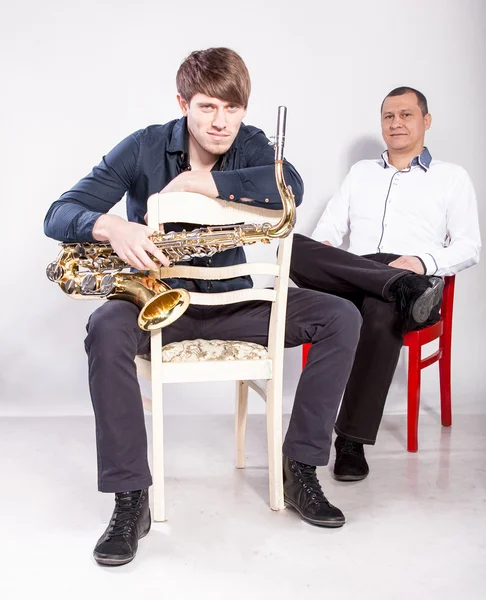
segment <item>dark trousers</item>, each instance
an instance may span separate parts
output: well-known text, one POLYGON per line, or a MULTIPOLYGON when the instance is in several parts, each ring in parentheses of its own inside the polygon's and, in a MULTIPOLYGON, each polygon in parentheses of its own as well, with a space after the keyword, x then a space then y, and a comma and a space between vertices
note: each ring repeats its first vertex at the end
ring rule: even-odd
MULTIPOLYGON (((98 490, 105 492, 131 491, 151 485, 151 477, 147 460, 147 441, 141 397, 134 360, 136 355, 148 353, 150 336, 137 326, 138 308, 130 302, 111 299, 94 312, 89 319, 85 344, 88 355, 90 391, 95 414, 98 464, 98 490)), ((359 336, 361 317, 355 306, 348 300, 310 290, 289 289, 285 343, 287 347, 301 346, 304 342, 312 344, 308 362, 299 380, 292 413, 283 448, 284 454, 299 461, 312 465, 326 465, 329 459, 332 431, 340 401, 350 373, 359 336)), ((190 306, 185 314, 163 330, 163 344, 200 338, 248 341, 266 345, 270 308, 269 302, 246 302, 218 307, 190 306)))
POLYGON ((290 277, 300 287, 338 295, 349 299, 359 308, 363 319, 359 341, 353 366, 335 426, 336 432, 348 440, 374 445, 382 417, 387 396, 397 364, 403 341, 400 325, 390 290, 392 283, 411 271, 386 266, 399 256, 394 254, 376 254, 363 257, 319 243, 297 233, 294 238, 290 277))

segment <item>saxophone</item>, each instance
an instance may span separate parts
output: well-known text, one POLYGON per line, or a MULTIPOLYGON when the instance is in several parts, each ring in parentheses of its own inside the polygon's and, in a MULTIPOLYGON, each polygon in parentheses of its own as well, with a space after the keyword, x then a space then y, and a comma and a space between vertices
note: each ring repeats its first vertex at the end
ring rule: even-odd
MULTIPOLYGON (((58 283, 63 292, 75 299, 87 299, 100 298, 129 300, 140 308, 138 324, 141 329, 149 331, 168 326, 184 313, 190 302, 190 293, 184 289, 173 289, 161 280, 141 272, 136 273, 122 272, 131 266, 119 258, 108 243, 62 243, 59 257, 47 266, 46 273, 49 280, 58 283)), ((274 225, 269 223, 232 225, 200 228, 189 231, 162 233, 157 231, 149 237, 169 259, 171 265, 197 257, 210 257, 218 252, 258 242, 269 243, 273 239, 287 236, 295 226, 296 214, 295 202, 291 189, 285 182, 283 168, 286 121, 286 107, 280 106, 278 110, 277 128, 275 140, 275 177, 283 208, 282 218, 274 225)))

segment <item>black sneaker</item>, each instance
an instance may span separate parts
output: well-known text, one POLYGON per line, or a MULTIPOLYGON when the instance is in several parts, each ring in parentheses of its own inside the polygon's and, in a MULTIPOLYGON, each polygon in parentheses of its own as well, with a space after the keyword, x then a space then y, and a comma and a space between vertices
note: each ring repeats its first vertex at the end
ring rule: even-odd
POLYGON ((115 496, 115 508, 109 526, 97 543, 93 553, 94 558, 100 565, 116 566, 128 563, 135 557, 138 547, 138 540, 148 534, 151 526, 151 519, 147 488, 138 491, 118 493, 115 496))
POLYGON ((404 332, 423 327, 429 321, 431 314, 437 311, 441 304, 444 285, 444 281, 438 277, 428 277, 427 276, 411 273, 399 278, 391 287, 390 290, 395 299, 397 311, 401 318, 402 331, 404 332))
POLYGON ((340 527, 345 523, 345 518, 340 509, 330 504, 324 495, 316 475, 316 467, 307 465, 296 461, 284 455, 283 460, 284 488, 284 499, 286 504, 294 509, 299 513, 303 520, 314 525, 333 528, 340 527))
POLYGON ((336 457, 333 473, 334 478, 340 481, 358 481, 366 478, 369 472, 369 467, 365 458, 363 444, 346 440, 338 436, 335 441, 336 457))

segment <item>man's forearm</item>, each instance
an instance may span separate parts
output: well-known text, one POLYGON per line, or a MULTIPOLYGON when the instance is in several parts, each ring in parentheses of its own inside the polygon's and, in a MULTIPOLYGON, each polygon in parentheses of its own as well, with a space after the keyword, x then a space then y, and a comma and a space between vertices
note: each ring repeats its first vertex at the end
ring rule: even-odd
POLYGON ((44 231, 47 236, 63 242, 93 242, 92 230, 96 220, 100 217, 101 213, 88 210, 78 204, 68 202, 56 201, 50 208, 44 220, 44 231))
POLYGON ((432 251, 431 253, 422 253, 421 257, 427 265, 427 275, 434 275, 445 276, 454 274, 477 263, 480 255, 480 242, 462 240, 452 244, 448 247, 432 251))
POLYGON ((218 195, 218 191, 212 175, 210 172, 196 171, 190 171, 186 173, 186 181, 184 191, 203 194, 208 197, 216 198, 218 195))
MULTIPOLYGON (((282 209, 282 203, 275 179, 275 165, 271 164, 244 168, 231 171, 219 171, 211 172, 218 190, 218 197, 231 201, 250 201, 270 209, 282 209)), ((303 182, 295 169, 290 163, 284 162, 284 171, 286 184, 290 186, 294 195, 296 207, 301 204, 303 197, 303 182)))

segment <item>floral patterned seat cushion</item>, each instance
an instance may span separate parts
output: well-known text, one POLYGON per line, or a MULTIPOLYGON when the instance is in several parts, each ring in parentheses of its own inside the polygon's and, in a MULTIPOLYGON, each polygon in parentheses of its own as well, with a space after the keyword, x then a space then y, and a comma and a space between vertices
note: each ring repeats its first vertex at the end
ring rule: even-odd
MULTIPOLYGON (((162 358, 163 362, 188 362, 209 361, 232 360, 255 360, 268 358, 268 353, 266 348, 258 344, 249 342, 237 341, 209 340, 197 339, 178 342, 174 342, 163 347, 162 352, 162 358)), ((149 359, 150 357, 146 355, 141 358, 149 359)))

